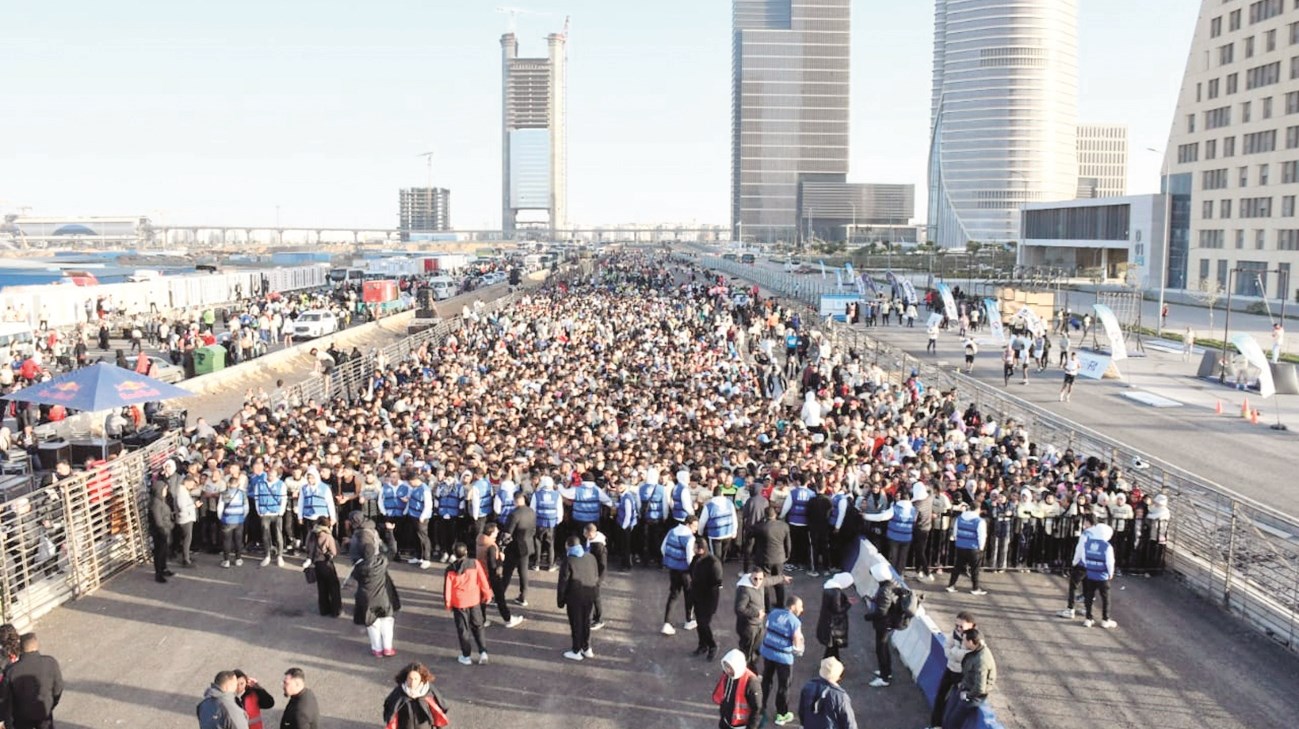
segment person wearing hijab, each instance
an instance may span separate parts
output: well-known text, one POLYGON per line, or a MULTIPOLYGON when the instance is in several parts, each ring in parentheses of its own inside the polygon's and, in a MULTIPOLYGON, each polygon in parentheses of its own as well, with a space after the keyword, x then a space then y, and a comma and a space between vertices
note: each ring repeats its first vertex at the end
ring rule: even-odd
POLYGON ((825 647, 823 658, 840 658, 840 650, 848 645, 849 627, 848 612, 855 601, 849 593, 855 581, 849 572, 842 572, 828 579, 823 586, 821 607, 816 630, 817 640, 825 647))
POLYGON ((353 622, 366 627, 372 654, 376 657, 390 657, 396 655, 393 645, 393 634, 396 614, 401 608, 400 600, 388 571, 389 561, 385 547, 381 542, 374 522, 363 517, 360 512, 353 512, 352 518, 354 523, 352 555, 359 553, 359 560, 354 561, 352 576, 357 582, 353 622))
POLYGON ((394 679, 397 685, 384 701, 383 714, 386 729, 431 729, 449 726, 446 703, 433 685, 435 678, 423 663, 415 662, 407 665, 398 672, 394 679))

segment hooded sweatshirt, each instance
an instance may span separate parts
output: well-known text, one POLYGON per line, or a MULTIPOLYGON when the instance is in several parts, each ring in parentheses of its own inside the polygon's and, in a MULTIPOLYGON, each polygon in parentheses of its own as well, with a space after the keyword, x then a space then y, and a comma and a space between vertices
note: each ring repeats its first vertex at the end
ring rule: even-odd
POLYGON ((750 574, 745 573, 736 584, 735 609, 737 624, 737 633, 746 629, 755 629, 763 624, 764 599, 763 590, 754 585, 750 574))
MULTIPOLYGON (((1098 524, 1084 531, 1080 537, 1074 553, 1074 565, 1085 564, 1087 543, 1092 540, 1099 540, 1105 542, 1109 542, 1113 535, 1113 529, 1107 524, 1098 524)), ((1110 548, 1105 550, 1105 560, 1107 573, 1111 579, 1115 573, 1115 563, 1114 550, 1110 548)))
POLYGON ((248 729, 248 724, 245 712, 237 705, 233 692, 222 691, 219 687, 213 685, 208 687, 201 702, 197 706, 196 710, 199 723, 199 729, 248 729))
POLYGON ((760 709, 762 704, 761 681, 748 669, 744 655, 739 649, 732 649, 725 654, 721 660, 724 669, 714 693, 714 699, 719 705, 720 715, 725 725, 734 726, 730 721, 734 714, 740 677, 748 676, 745 682, 744 698, 749 708, 748 721, 740 726, 746 729, 757 729, 762 719, 760 709))

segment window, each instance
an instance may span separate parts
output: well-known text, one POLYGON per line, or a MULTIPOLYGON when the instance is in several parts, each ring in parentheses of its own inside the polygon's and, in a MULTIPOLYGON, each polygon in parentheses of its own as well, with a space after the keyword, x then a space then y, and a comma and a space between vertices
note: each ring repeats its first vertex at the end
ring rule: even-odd
POLYGON ((1293 22, 1288 25, 1289 31, 1289 43, 1292 45, 1299 44, 1299 22, 1293 22))
MULTIPOLYGON (((1225 106, 1205 111, 1205 122, 1204 126, 1206 130, 1220 128, 1231 124, 1231 106, 1225 106)), ((1299 106, 1299 92, 1294 92, 1296 99, 1296 105, 1299 106)))
POLYGON ((1275 150, 1276 136, 1276 130, 1265 131, 1243 135, 1243 154, 1250 154, 1270 152, 1275 150))
POLYGON ((1299 230, 1289 229, 1291 230, 1282 229, 1277 231, 1276 246, 1277 250, 1299 250, 1299 230))
POLYGON ((1245 231, 1240 229, 1236 229, 1234 237, 1235 243, 1235 249, 1243 249, 1244 245, 1244 239, 1245 231))
POLYGON ((1286 149, 1292 149, 1299 148, 1299 126, 1291 126, 1286 128, 1286 149))
POLYGON ((1269 119, 1272 117, 1273 103, 1273 97, 1265 97, 1262 101, 1262 110, 1261 119, 1269 119))
POLYGON ((1212 19, 1210 29, 1210 37, 1215 38, 1221 35, 1222 29, 1222 17, 1220 16, 1212 19))
POLYGON ((1202 230, 1199 231, 1199 248, 1214 248, 1219 249, 1223 248, 1223 243, 1224 231, 1220 229, 1216 230, 1202 230))
POLYGON ((1276 30, 1274 29, 1265 32, 1264 37, 1265 52, 1270 52, 1276 50, 1276 30))
POLYGON ((1286 93, 1285 97, 1286 114, 1292 114, 1299 113, 1299 90, 1286 93))
POLYGON ((1241 26, 1242 14, 1241 9, 1236 9, 1238 10, 1231 11, 1228 17, 1229 21, 1229 32, 1239 30, 1241 26))
POLYGON ((1202 204, 1202 210, 1201 219, 1213 219, 1213 201, 1209 200, 1205 200, 1202 204))
POLYGON ((1258 0, 1249 6, 1249 22, 1251 25, 1271 18, 1281 14, 1284 10, 1285 0, 1258 0))
POLYGON ((1255 40, 1254 36, 1249 36, 1244 41, 1244 58, 1252 58, 1254 54, 1255 40))
POLYGON ((1204 281, 1208 279, 1210 266, 1210 261, 1207 259, 1201 259, 1199 262, 1199 280, 1204 281))
POLYGON ((1266 186, 1269 182, 1270 169, 1268 164, 1260 164, 1258 167, 1258 178, 1260 186, 1266 186))
POLYGON ((1204 190, 1210 190, 1225 189, 1228 187, 1227 180, 1227 168, 1212 170, 1206 170, 1202 172, 1201 188, 1204 190))
POLYGON ((1223 219, 1230 219, 1232 216, 1232 199, 1224 199, 1220 201, 1219 210, 1219 217, 1223 219))
POLYGON ((1216 158, 1217 140, 1213 139, 1205 141, 1205 160, 1211 160, 1216 158))
POLYGON ((1178 148, 1178 163, 1181 164, 1198 161, 1198 143, 1181 144, 1178 148))
POLYGON ((1295 213, 1295 206, 1296 196, 1292 195, 1282 197, 1282 217, 1294 217, 1295 213))
POLYGON ((1282 163, 1282 184, 1287 184, 1299 182, 1299 161, 1287 161, 1282 163))
POLYGON ((1280 79, 1280 62, 1278 61, 1248 69, 1246 73, 1246 86, 1247 90, 1278 83, 1280 79))
POLYGON ((1251 121, 1251 116, 1252 102, 1247 101, 1241 103, 1241 123, 1247 123, 1251 121))
POLYGON ((1236 138, 1234 137, 1229 137, 1223 138, 1223 157, 1233 157, 1235 154, 1235 144, 1236 138))
POLYGON ((1248 186, 1248 167, 1243 166, 1238 168, 1238 173, 1239 187, 1243 188, 1248 186))
POLYGON ((1195 133, 1195 113, 1186 114, 1187 133, 1195 133))
POLYGON ((1228 281, 1228 261, 1223 259, 1218 259, 1216 263, 1217 272, 1216 277, 1219 285, 1225 288, 1228 281))
POLYGON ((1271 217, 1271 197, 1256 197, 1254 198, 1241 198, 1238 213, 1240 218, 1244 219, 1261 218, 1266 218, 1271 217))
POLYGON ((1232 73, 1227 75, 1226 80, 1226 92, 1228 95, 1236 93, 1238 89, 1238 74, 1232 73))
POLYGON ((1255 250, 1263 250, 1265 246, 1265 230, 1257 229, 1255 232, 1255 250))
POLYGON ((1218 62, 1219 66, 1228 65, 1234 61, 1234 43, 1228 43, 1218 47, 1218 62))
POLYGON ((1219 79, 1215 79, 1208 80, 1207 93, 1208 99, 1212 100, 1217 98, 1219 94, 1219 79))

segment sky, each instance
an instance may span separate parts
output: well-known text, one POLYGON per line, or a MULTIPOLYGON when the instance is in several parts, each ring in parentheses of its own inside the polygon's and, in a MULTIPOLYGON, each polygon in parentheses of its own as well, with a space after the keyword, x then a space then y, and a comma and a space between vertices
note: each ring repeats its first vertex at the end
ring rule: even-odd
MULTIPOLYGON (((504 2, 535 12, 516 17, 521 56, 545 56, 545 34, 559 31, 570 16, 568 132, 570 217, 575 223, 729 222, 730 1, 710 0, 224 0, 219 3, 181 3, 153 0, 12 3, 5 13, 5 41, 0 47, 6 101, 0 132, 0 211, 38 216, 149 215, 158 223, 312 226, 397 226, 398 188, 425 185, 431 175, 422 153, 433 151, 432 184, 451 188, 452 224, 461 229, 497 228, 500 220, 500 37, 511 21, 494 9, 504 2)), ((1127 123, 1130 137, 1129 193, 1157 192, 1162 150, 1169 128, 1199 7, 1198 0, 1079 0, 1080 122, 1127 123)), ((923 220, 931 80, 933 3, 929 0, 853 0, 851 181, 915 183, 918 221, 923 220)))

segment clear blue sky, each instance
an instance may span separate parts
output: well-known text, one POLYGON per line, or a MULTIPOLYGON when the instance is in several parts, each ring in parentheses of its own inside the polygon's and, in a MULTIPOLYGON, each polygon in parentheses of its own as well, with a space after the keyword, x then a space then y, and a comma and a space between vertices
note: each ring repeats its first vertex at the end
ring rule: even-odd
MULTIPOLYGON (((426 182, 422 152, 435 150, 434 183, 452 188, 452 222, 461 229, 499 226, 499 37, 508 21, 493 8, 506 3, 552 13, 518 18, 523 55, 545 55, 544 37, 572 16, 569 53, 570 216, 577 222, 728 221, 730 2, 723 0, 311 0, 224 0, 218 3, 69 0, 8 4, 0 56, 6 104, 0 119, 0 212, 30 206, 32 215, 149 214, 162 221, 266 225, 274 221, 278 204, 285 225, 395 225, 397 188, 426 182)), ((1164 146, 1199 5, 1196 0, 1080 0, 1080 121, 1127 123, 1131 134, 1130 192, 1157 190, 1160 157, 1143 149, 1164 146)), ((933 7, 929 0, 857 1, 854 7, 852 180, 917 184, 917 218, 923 218, 930 87, 933 7)))

